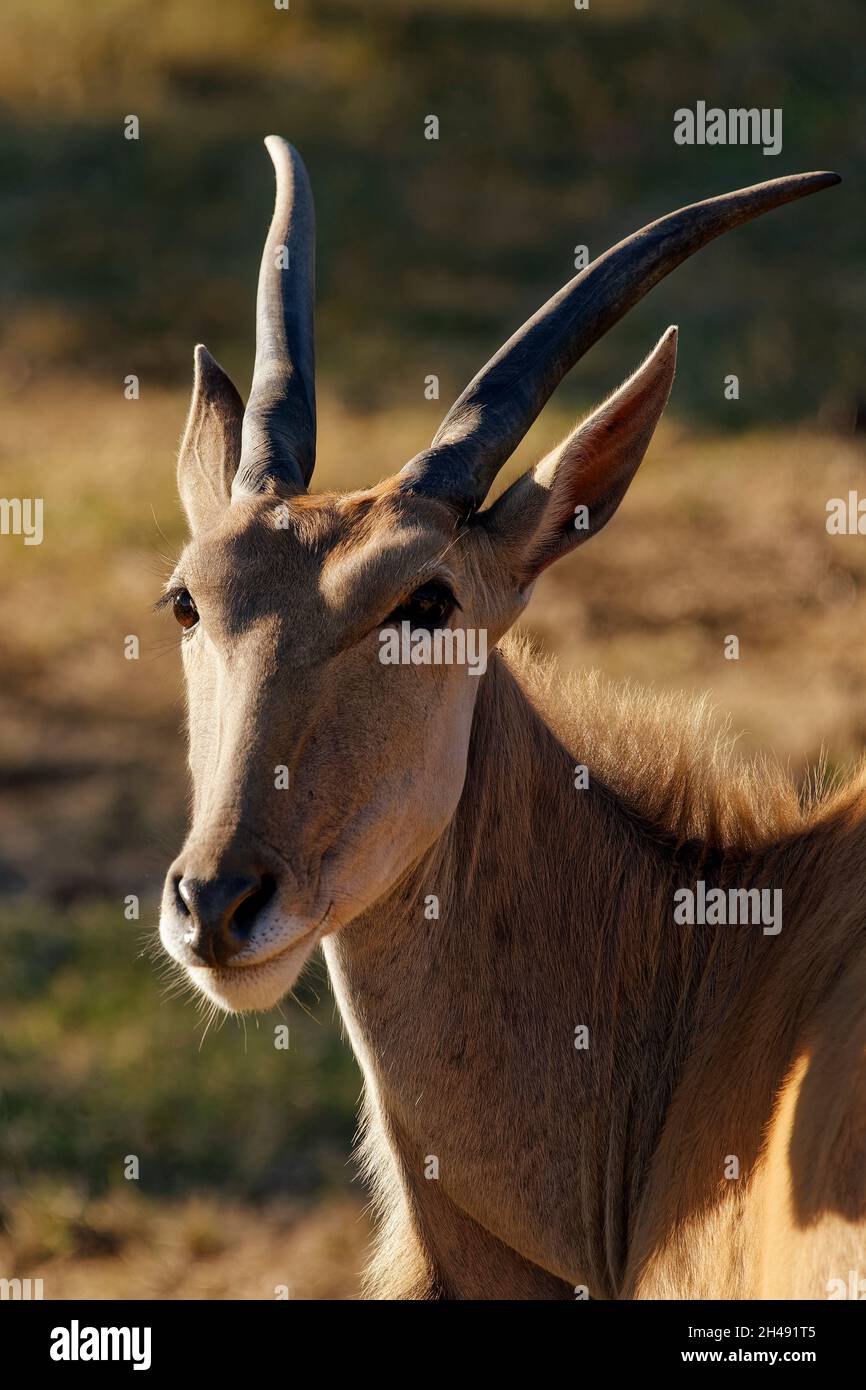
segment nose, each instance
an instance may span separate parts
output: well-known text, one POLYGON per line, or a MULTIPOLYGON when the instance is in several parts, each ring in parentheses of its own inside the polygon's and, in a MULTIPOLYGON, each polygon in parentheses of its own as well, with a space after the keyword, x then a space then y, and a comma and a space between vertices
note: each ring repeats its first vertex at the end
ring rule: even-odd
POLYGON ((251 933, 256 915, 275 893, 276 881, 268 874, 225 874, 207 879, 186 876, 177 879, 175 885, 177 906, 180 914, 188 919, 188 929, 183 940, 195 956, 208 966, 224 966, 243 948, 251 933))

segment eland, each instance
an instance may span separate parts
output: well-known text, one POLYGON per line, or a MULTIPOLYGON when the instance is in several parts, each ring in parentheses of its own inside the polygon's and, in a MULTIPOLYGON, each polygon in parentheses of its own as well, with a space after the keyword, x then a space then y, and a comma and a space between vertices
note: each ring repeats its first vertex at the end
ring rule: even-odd
POLYGON ((789 176, 687 206, 627 237, 577 275, 507 341, 450 408, 431 445, 382 483, 350 493, 310 493, 316 446, 313 201, 302 160, 283 139, 268 137, 278 192, 258 283, 255 367, 247 405, 214 357, 197 347, 192 402, 179 460, 179 491, 192 534, 162 597, 182 629, 193 797, 189 836, 166 877, 160 924, 163 946, 205 996, 228 1011, 267 1010, 285 995, 320 942, 345 1027, 364 1076, 362 1159, 380 1222, 365 1286, 370 1297, 405 1299, 823 1298, 866 1263, 866 914, 866 780, 860 777, 806 802, 783 773, 739 760, 686 701, 610 690, 594 676, 564 682, 510 633, 543 569, 603 529, 625 496, 671 392, 677 331, 670 327, 637 370, 554 450, 486 506, 490 486, 566 372, 663 277, 719 234, 839 180, 831 172, 789 176), (434 635, 485 634, 485 666, 435 659, 434 635), (383 635, 408 634, 407 659, 383 660, 383 635), (747 916, 752 899, 773 905, 772 930, 747 916), (699 893, 703 920, 683 919, 676 904, 699 893), (746 920, 725 920, 719 902, 741 908, 746 920))

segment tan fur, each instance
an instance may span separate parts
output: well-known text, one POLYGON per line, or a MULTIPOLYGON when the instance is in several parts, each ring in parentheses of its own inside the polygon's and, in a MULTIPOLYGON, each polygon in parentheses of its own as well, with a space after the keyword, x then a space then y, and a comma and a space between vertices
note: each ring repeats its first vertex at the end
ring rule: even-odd
POLYGON ((864 912, 845 890, 849 872, 866 873, 863 778, 804 805, 779 768, 738 761, 701 706, 606 687, 593 676, 561 686, 524 646, 508 639, 477 711, 465 799, 483 843, 473 863, 459 809, 450 836, 376 917, 346 930, 325 946, 345 1013, 375 1095, 363 1152, 388 1232, 368 1276, 376 1296, 511 1297, 572 1297, 572 1285, 586 1284, 593 1297, 826 1297, 828 1282, 862 1266, 866 1255, 866 1121, 864 1115, 866 1016, 862 992, 844 971, 866 976, 864 912), (784 888, 787 917, 778 941, 744 927, 671 929, 670 888, 699 874, 714 882, 751 882, 754 874, 784 888), (443 904, 446 923, 423 923, 416 896, 444 882, 464 900, 456 913, 443 904), (576 1022, 590 1022, 595 1038, 584 1063, 569 1055, 570 1034, 576 1022), (569 746, 548 735, 520 688, 531 690, 569 746), (593 791, 571 790, 569 772, 575 761, 590 762, 593 791), (440 1155, 439 1182, 418 1178, 429 1153, 440 1155), (527 895, 525 844, 531 834, 533 893, 527 895), (722 1176, 730 1153, 741 1160, 738 1181, 722 1176), (376 991, 375 1017, 351 1004, 376 991), (509 1250, 509 1261, 490 1257, 490 1241, 509 1250), (508 749, 490 777, 492 748, 508 749), (825 1076, 812 1080, 819 1047, 825 1076))
POLYGON ((826 1297, 832 1282, 866 1270, 866 912, 866 779, 801 795, 771 762, 743 763, 700 705, 609 687, 593 675, 566 685, 508 634, 543 566, 603 527, 631 481, 671 387, 676 339, 669 332, 636 374, 547 460, 470 520, 391 481, 364 493, 306 498, 276 486, 229 500, 224 466, 206 476, 202 441, 231 439, 238 404, 217 383, 193 423, 197 450, 181 462, 182 491, 194 534, 173 579, 194 597, 200 620, 183 638, 194 793, 191 832, 166 881, 160 932, 167 949, 207 995, 229 1009, 268 1008, 287 992, 319 940, 365 1084, 362 1159, 380 1218, 381 1239, 367 1276, 372 1297, 508 1299, 675 1297, 826 1297), (481 677, 460 666, 386 666, 379 661, 381 629, 416 589, 432 579, 449 584, 459 603, 447 624, 485 630, 495 651, 481 677), (243 931, 221 918, 235 954, 215 964, 191 948, 180 885, 255 882, 266 874, 275 891, 243 931), (726 888, 782 890, 783 930, 766 936, 759 925, 678 926, 674 893, 701 881, 726 888), (590 527, 578 533, 570 519, 586 504, 590 527), (575 787, 576 765, 589 767, 588 787, 575 787), (574 1047, 577 1028, 589 1028, 589 1048, 574 1047))

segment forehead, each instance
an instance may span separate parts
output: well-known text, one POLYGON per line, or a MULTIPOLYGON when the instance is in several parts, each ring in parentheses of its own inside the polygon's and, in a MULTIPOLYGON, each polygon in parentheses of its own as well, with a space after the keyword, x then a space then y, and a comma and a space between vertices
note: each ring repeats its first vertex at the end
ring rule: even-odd
POLYGON ((308 604, 346 614, 384 602, 435 573, 452 577, 458 567, 459 533, 453 512, 438 502, 391 493, 366 493, 283 499, 272 495, 238 499, 227 508, 221 526, 190 541, 175 571, 201 605, 211 603, 245 608, 249 615, 281 605, 290 594, 294 605, 308 604))

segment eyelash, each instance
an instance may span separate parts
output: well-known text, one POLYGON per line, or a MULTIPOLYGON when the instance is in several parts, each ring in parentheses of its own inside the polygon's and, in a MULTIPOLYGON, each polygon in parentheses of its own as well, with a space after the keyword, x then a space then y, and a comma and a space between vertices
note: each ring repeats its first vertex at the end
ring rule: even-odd
POLYGON ((156 610, 169 606, 173 607, 174 615, 185 634, 190 633, 199 623, 199 613, 194 600, 186 587, 182 585, 175 585, 160 598, 155 605, 156 610), (190 622, 184 619, 190 617, 190 622))

